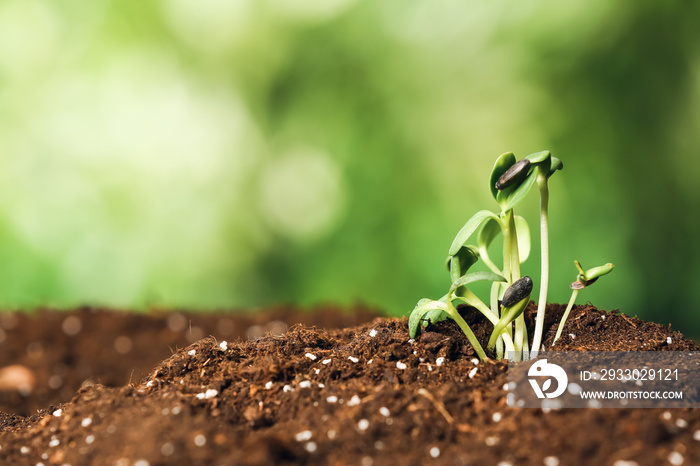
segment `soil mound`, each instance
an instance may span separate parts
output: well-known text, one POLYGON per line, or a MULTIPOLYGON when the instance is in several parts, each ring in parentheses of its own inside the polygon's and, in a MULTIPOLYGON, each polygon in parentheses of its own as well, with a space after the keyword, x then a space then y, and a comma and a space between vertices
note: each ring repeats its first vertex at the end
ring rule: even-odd
MULTIPOLYGON (((52 406, 31 417, 0 413, 0 464, 119 465, 199 464, 206 465, 314 464, 363 465, 405 464, 524 465, 615 465, 700 464, 700 410, 619 409, 513 409, 506 406, 507 363, 499 361, 478 361, 468 341, 451 321, 428 326, 414 342, 408 339, 407 318, 376 318, 359 326, 325 325, 326 329, 296 324, 283 333, 247 340, 225 337, 213 327, 202 331, 212 334, 174 352, 148 373, 138 384, 86 384, 68 403, 52 406)), ((584 305, 573 310, 555 350, 698 351, 698 346, 669 328, 584 305)), ((158 345, 154 323, 148 326, 128 330, 133 345, 158 345)), ((544 345, 550 346, 563 306, 549 306, 544 345)), ((487 340, 490 325, 469 309, 461 309, 481 340, 487 340)), ((170 314, 153 319, 164 333, 170 314)), ((83 333, 81 339, 100 339, 100 333, 83 333)), ((532 324, 535 309, 531 306, 525 317, 532 324)), ((116 339, 106 342, 115 348, 116 339)), ((109 359, 100 370, 107 371, 109 359)))

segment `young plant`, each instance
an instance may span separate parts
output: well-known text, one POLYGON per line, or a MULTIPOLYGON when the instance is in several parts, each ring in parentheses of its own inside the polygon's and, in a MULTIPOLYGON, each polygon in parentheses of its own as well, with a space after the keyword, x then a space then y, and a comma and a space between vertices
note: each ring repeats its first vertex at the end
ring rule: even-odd
POLYGON ((550 151, 543 151, 538 153, 532 154, 526 157, 535 167, 536 179, 540 195, 540 228, 541 250, 541 278, 535 329, 533 340, 531 358, 535 358, 540 348, 544 324, 545 311, 547 300, 549 276, 549 257, 548 212, 549 198, 548 181, 554 172, 563 168, 563 164, 559 159, 552 157, 550 151))
MULTIPOLYGON (((548 179, 564 165, 548 151, 541 151, 527 156, 518 162, 512 153, 505 153, 497 159, 491 172, 489 187, 500 208, 499 214, 483 209, 468 220, 453 240, 448 253, 447 266, 452 284, 447 294, 438 300, 421 299, 409 317, 409 331, 411 338, 415 337, 423 324, 450 318, 456 321, 482 359, 486 357, 486 353, 465 321, 457 311, 455 303, 467 304, 485 316, 494 326, 487 345, 488 350, 495 351, 498 358, 502 358, 507 351, 514 360, 536 356, 541 346, 549 279, 549 251, 548 230, 549 200, 548 179), (525 219, 514 214, 514 209, 526 196, 536 183, 540 196, 541 278, 537 312, 531 352, 523 313, 529 303, 533 285, 531 277, 521 277, 520 266, 530 254, 530 231, 525 219), (490 303, 489 307, 466 286, 477 281, 491 281, 490 303), (498 266, 489 256, 489 248, 498 235, 502 235, 503 247, 502 266, 498 266), (468 272, 481 259, 490 272, 468 272), (477 232, 476 245, 466 243, 477 232)), ((575 262, 580 271, 577 281, 572 286, 573 294, 559 327, 556 339, 560 336, 563 326, 576 298, 578 291, 612 270, 612 263, 583 272, 579 263, 575 262)))
POLYGON ((555 171, 561 167, 561 163, 547 152, 541 152, 517 161, 512 153, 505 153, 497 159, 490 177, 490 188, 493 196, 500 206, 500 213, 483 210, 476 213, 457 234, 448 252, 447 264, 452 283, 449 293, 439 300, 421 300, 414 309, 409 320, 410 333, 412 338, 418 333, 421 322, 427 320, 433 322, 449 316, 454 319, 467 336, 481 358, 484 353, 472 331, 457 312, 453 301, 458 301, 471 305, 494 324, 494 330, 490 338, 488 348, 497 352, 498 357, 502 357, 504 351, 513 352, 515 359, 529 357, 529 342, 523 312, 529 302, 532 289, 532 279, 520 276, 520 264, 527 259, 530 249, 530 238, 529 229, 524 218, 516 216, 513 209, 527 194, 539 177, 548 178, 555 171), (466 284, 477 280, 473 274, 466 271, 481 258, 491 271, 484 275, 479 275, 477 279, 491 281, 491 306, 487 306, 473 293, 466 288, 466 284), (500 232, 503 238, 503 265, 499 268, 489 256, 487 249, 500 232), (478 231, 477 246, 466 243, 478 231), (511 296, 519 297, 516 301, 509 302, 511 296), (505 303, 499 305, 498 300, 502 297, 505 303))
POLYGON ((579 262, 574 260, 575 265, 579 271, 576 282, 571 283, 572 294, 566 309, 561 319, 554 339, 552 345, 558 340, 561 335, 563 328, 580 290, 594 283, 600 277, 609 273, 613 270, 614 266, 611 262, 605 265, 592 268, 584 272, 579 262))

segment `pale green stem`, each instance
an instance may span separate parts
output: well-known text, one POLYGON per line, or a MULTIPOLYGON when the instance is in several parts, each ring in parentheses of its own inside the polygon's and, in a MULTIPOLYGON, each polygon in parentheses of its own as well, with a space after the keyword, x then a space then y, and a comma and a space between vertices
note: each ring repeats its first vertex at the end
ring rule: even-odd
MULTIPOLYGON (((499 282, 493 282, 491 288, 490 298, 491 310, 495 316, 500 317, 499 312, 499 306, 498 299, 501 283, 499 282)), ((499 359, 503 358, 504 351, 503 346, 503 340, 500 336, 497 341, 496 348, 497 355, 499 359)))
MULTIPOLYGON (((508 226, 508 236, 507 240, 510 245, 509 249, 510 251, 511 277, 511 284, 520 279, 520 268, 519 251, 516 228, 512 209, 505 214, 508 226)), ((519 353, 527 351, 528 344, 527 331, 524 316, 521 314, 515 321, 515 332, 513 340, 517 351, 515 360, 519 360, 519 353)))
POLYGON ((541 248, 541 272, 540 289, 536 319, 536 324, 533 339, 531 358, 535 358, 540 350, 543 331, 548 291, 549 269, 549 252, 548 229, 548 209, 549 195, 546 177, 541 172, 538 176, 537 181, 540 193, 540 226, 541 248))
POLYGON ((571 298, 563 315, 560 322, 552 345, 556 342, 561 335, 565 323, 574 304, 576 298, 579 291, 578 289, 574 289, 572 292, 571 298))
MULTIPOLYGON (((505 346, 505 350, 506 354, 516 354, 516 353, 513 341, 507 329, 501 333, 497 342, 501 342, 505 346)), ((500 358, 504 357, 501 353, 500 358)))
MULTIPOLYGON (((474 307, 478 310, 495 326, 500 319, 498 313, 487 307, 474 293, 469 290, 466 290, 463 298, 459 297, 455 297, 455 299, 463 299, 468 304, 474 307)), ((505 329, 499 336, 498 342, 505 345, 505 350, 508 352, 515 352, 514 344, 508 329, 505 329)), ((503 353, 503 348, 501 348, 500 353, 497 351, 497 356, 502 359, 503 353)))
POLYGON ((464 320, 451 302, 451 298, 448 298, 447 307, 446 311, 450 316, 458 325, 466 336, 473 347, 479 358, 483 360, 488 359, 482 347, 471 329, 468 324, 464 320))
POLYGON ((508 246, 509 250, 509 258, 511 265, 510 273, 511 273, 509 284, 511 284, 520 279, 520 265, 518 241, 513 211, 512 209, 507 212, 508 232, 508 238, 506 238, 509 244, 508 246))
POLYGON ((499 308, 498 299, 500 287, 500 282, 493 282, 491 288, 490 300, 491 310, 494 315, 499 316, 499 308))
MULTIPOLYGON (((505 277, 508 284, 512 284, 513 280, 511 274, 512 267, 511 254, 510 226, 510 224, 505 217, 503 224, 502 231, 504 239, 503 242, 503 276, 505 277)), ((507 214, 501 214, 503 216, 507 216, 507 214)))
POLYGON ((487 345, 488 349, 493 349, 497 341, 497 338, 501 336, 506 334, 506 330, 510 327, 510 322, 507 324, 502 324, 498 322, 494 324, 494 329, 492 334, 487 345))
POLYGON ((502 275, 503 271, 499 269, 491 259, 486 248, 481 246, 479 249, 479 257, 489 269, 493 272, 502 275))
MULTIPOLYGON (((463 295, 463 300, 468 304, 476 308, 488 319, 492 322, 494 321, 498 321, 499 317, 497 312, 495 312, 484 304, 478 296, 468 289, 465 288, 463 295)), ((453 299, 460 299, 458 296, 453 299)))
POLYGON ((530 353, 529 348, 529 342, 527 334, 527 328, 525 322, 524 313, 516 319, 516 329, 518 325, 522 325, 523 331, 522 359, 526 361, 530 359, 529 356, 530 353))

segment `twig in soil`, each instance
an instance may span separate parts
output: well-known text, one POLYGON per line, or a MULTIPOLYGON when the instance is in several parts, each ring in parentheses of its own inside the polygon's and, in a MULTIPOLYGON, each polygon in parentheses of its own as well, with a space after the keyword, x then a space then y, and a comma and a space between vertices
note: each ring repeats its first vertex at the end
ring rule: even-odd
POLYGON ((629 323, 632 327, 636 328, 637 326, 624 314, 620 314, 621 317, 629 323))
POLYGON ((446 409, 443 404, 436 400, 433 395, 424 388, 420 388, 417 393, 427 398, 442 415, 450 425, 454 423, 454 419, 449 413, 446 409))

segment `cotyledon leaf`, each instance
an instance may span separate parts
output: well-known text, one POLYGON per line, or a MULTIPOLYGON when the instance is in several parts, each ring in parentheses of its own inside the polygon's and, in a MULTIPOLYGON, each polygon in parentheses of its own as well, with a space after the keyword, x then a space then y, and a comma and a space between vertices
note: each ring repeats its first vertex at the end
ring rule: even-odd
POLYGON ((504 282, 507 280, 502 276, 493 272, 481 271, 479 272, 475 272, 461 276, 457 280, 453 282, 451 286, 451 290, 455 290, 460 287, 478 281, 487 281, 504 282))
POLYGON ((481 248, 488 248, 492 242, 502 231, 499 222, 493 219, 488 219, 482 226, 477 238, 477 245, 481 248))
POLYGON ((438 310, 443 311, 447 309, 447 305, 445 302, 433 300, 424 297, 423 299, 419 300, 409 317, 409 334, 410 338, 415 338, 419 330, 421 321, 425 315, 432 311, 438 310))
POLYGON ((469 238, 487 219, 492 218, 498 221, 498 217, 493 212, 486 210, 481 210, 471 217, 457 234, 449 250, 449 256, 453 256, 458 252, 461 247, 465 245, 469 238))
POLYGON ((533 170, 521 184, 516 187, 512 187, 499 192, 497 199, 501 207, 504 212, 513 209, 528 193, 536 181, 537 172, 533 170))
POLYGON ((516 233, 518 241, 519 262, 522 263, 526 261, 529 256, 531 249, 531 239, 529 226, 525 218, 517 215, 514 218, 516 229, 516 233))
POLYGON ((559 159, 553 156, 551 158, 551 166, 550 171, 547 177, 551 177, 557 170, 562 170, 563 168, 563 162, 559 159))
POLYGON ((551 158, 551 153, 549 150, 546 150, 531 154, 530 154, 524 158, 529 159, 532 164, 537 164, 541 163, 550 158, 551 158))
POLYGON ((467 245, 460 248, 456 255, 447 257, 447 264, 451 281, 453 281, 467 272, 471 266, 475 264, 479 259, 479 251, 475 246, 467 245))
POLYGON ((424 316, 423 320, 425 325, 429 322, 433 324, 446 320, 449 316, 445 311, 439 310, 434 310, 429 312, 424 316))
POLYGON ((495 200, 499 191, 498 191, 496 187, 496 183, 499 179, 510 167, 516 163, 515 155, 511 152, 508 152, 501 155, 496 161, 492 170, 490 178, 489 187, 495 200))

